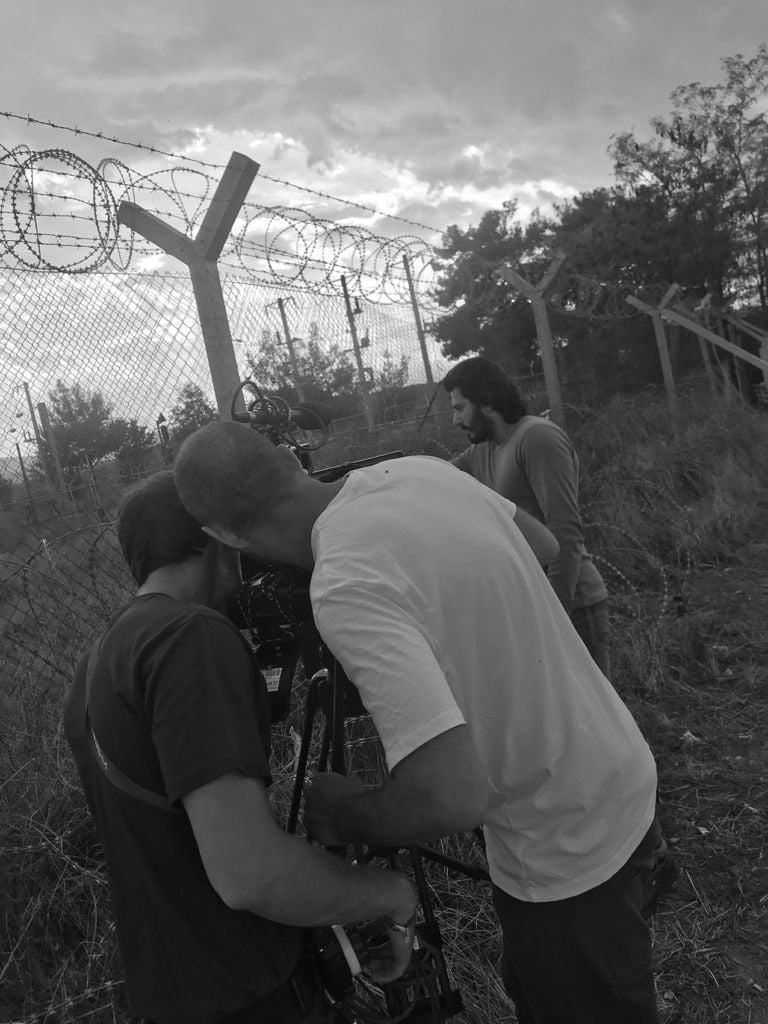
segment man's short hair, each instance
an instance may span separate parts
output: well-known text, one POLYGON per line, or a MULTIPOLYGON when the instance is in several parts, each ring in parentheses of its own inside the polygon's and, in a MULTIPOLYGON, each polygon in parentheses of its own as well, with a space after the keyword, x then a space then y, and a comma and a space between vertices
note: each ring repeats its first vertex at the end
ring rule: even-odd
POLYGON ((496 363, 482 356, 477 356, 461 361, 449 370, 442 382, 444 389, 449 393, 456 387, 469 402, 479 406, 486 406, 501 414, 506 423, 515 423, 523 416, 527 414, 527 406, 514 383, 507 377, 496 363))
POLYGON ((175 485, 172 469, 158 471, 137 484, 123 497, 118 514, 117 535, 124 556, 134 579, 141 586, 152 571, 165 566, 182 562, 203 550, 209 540, 198 522, 191 516, 182 503, 175 485))
POLYGON ((272 522, 276 511, 291 494, 294 477, 289 464, 280 456, 272 443, 246 425, 230 421, 216 421, 197 430, 184 441, 175 460, 174 471, 176 483, 185 506, 196 519, 206 526, 213 524, 227 528, 241 535, 250 528, 272 522))

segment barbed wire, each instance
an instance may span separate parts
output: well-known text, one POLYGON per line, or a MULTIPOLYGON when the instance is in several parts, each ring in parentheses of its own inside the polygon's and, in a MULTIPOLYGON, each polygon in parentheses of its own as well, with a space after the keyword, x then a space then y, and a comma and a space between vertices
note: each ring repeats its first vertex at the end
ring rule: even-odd
MULTIPOLYGON (((192 237, 206 212, 218 182, 208 171, 220 171, 223 166, 94 132, 1 111, 1 116, 87 136, 182 161, 178 166, 140 173, 112 156, 94 166, 67 149, 55 148, 35 151, 23 144, 10 149, 0 145, 0 258, 13 268, 85 275, 97 270, 126 271, 140 260, 166 258, 157 248, 119 223, 118 210, 123 201, 133 202, 192 237)), ((426 238, 408 233, 385 238, 360 225, 324 219, 301 207, 259 204, 246 201, 221 257, 222 265, 244 272, 253 281, 340 298, 344 276, 352 293, 373 303, 406 304, 412 301, 404 261, 408 263, 414 290, 423 311, 432 319, 449 314, 459 305, 469 306, 477 316, 489 315, 514 296, 514 289, 498 275, 500 264, 468 252, 446 261, 426 238), (455 301, 437 300, 442 275, 447 275, 455 301)), ((548 296, 549 305, 560 313, 597 319, 625 318, 639 314, 624 301, 632 293, 653 304, 664 293, 664 285, 650 290, 601 282, 565 269, 557 289, 548 296)), ((385 216, 372 208, 296 185, 296 189, 385 216)), ((391 215, 391 220, 410 224, 434 234, 434 228, 391 215)), ((270 179, 287 186, 294 184, 281 179, 270 179)))
MULTIPOLYGON (((198 168, 169 168, 141 174, 114 158, 103 159, 96 167, 66 149, 33 150, 22 145, 9 149, 0 146, 0 170, 6 177, 0 184, 0 255, 13 266, 79 274, 107 267, 126 271, 139 251, 142 255, 156 254, 154 247, 142 245, 136 235, 119 223, 118 212, 121 202, 134 202, 192 236, 202 220, 217 183, 214 178, 198 168), (69 230, 58 229, 65 220, 69 230)), ((245 203, 222 257, 232 257, 242 271, 279 284, 299 285, 305 289, 341 294, 341 275, 349 277, 354 290, 369 301, 391 303, 411 301, 402 258, 408 259, 414 286, 421 293, 427 292, 434 252, 429 242, 415 234, 381 238, 364 227, 318 218, 303 208, 245 203)))
MULTIPOLYGON (((10 120, 18 120, 30 124, 52 128, 77 135, 81 135, 165 157, 208 168, 217 172, 222 171, 226 165, 202 160, 181 153, 163 150, 159 148, 136 142, 124 140, 101 132, 96 132, 74 126, 62 125, 52 121, 4 111, 0 111, 0 116, 10 120)), ((284 179, 268 175, 260 170, 259 177, 306 194, 340 203, 389 220, 398 221, 431 233, 440 233, 441 230, 415 220, 385 213, 374 207, 343 198, 284 179)))

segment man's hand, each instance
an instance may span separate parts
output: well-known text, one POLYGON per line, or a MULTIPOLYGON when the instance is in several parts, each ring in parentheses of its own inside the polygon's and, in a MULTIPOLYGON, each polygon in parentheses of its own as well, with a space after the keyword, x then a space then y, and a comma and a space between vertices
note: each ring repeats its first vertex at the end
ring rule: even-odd
MULTIPOLYGON (((375 983, 381 985, 395 980, 403 975, 409 966, 412 957, 416 925, 416 910, 405 924, 399 924, 391 918, 380 919, 371 925, 371 929, 382 930, 386 938, 386 943, 379 946, 362 971, 375 983)), ((369 953, 372 948, 368 945, 369 953)))
POLYGON ((340 833, 337 825, 339 812, 352 798, 366 792, 363 784, 357 779, 330 772, 317 774, 306 792, 303 821, 308 834, 314 840, 326 846, 346 846, 346 839, 340 833))

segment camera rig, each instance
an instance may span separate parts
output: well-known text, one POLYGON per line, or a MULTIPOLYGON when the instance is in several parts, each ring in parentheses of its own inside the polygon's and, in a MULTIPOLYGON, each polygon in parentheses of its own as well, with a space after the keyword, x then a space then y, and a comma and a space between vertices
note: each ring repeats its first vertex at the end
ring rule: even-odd
MULTIPOLYGON (((245 580, 230 600, 229 615, 233 622, 250 636, 260 667, 271 676, 270 699, 273 723, 288 717, 295 680, 301 668, 307 681, 301 741, 287 825, 289 832, 296 830, 317 713, 323 715, 324 725, 316 768, 346 774, 345 724, 348 720, 368 716, 357 691, 325 645, 314 624, 309 593, 311 572, 288 565, 246 564, 245 580)), ((428 847, 415 847, 356 850, 355 856, 366 861, 384 860, 390 867, 402 867, 401 859, 406 859, 416 887, 421 909, 410 966, 399 979, 371 987, 357 970, 371 954, 382 933, 374 928, 320 929, 317 933, 317 951, 328 994, 341 1020, 366 1024, 393 1024, 406 1020, 414 1024, 439 1024, 464 1010, 460 991, 452 986, 446 967, 441 937, 424 868, 426 859, 477 880, 489 880, 485 869, 465 864, 428 847)), ((328 483, 352 471, 403 455, 395 451, 317 471, 312 470, 311 453, 327 441, 331 412, 324 406, 309 402, 292 409, 283 400, 266 397, 251 380, 242 383, 232 401, 232 418, 248 424, 275 444, 290 446, 309 474, 328 483), (249 396, 244 414, 235 407, 239 398, 249 396), (311 434, 309 439, 298 438, 296 430, 311 434)))

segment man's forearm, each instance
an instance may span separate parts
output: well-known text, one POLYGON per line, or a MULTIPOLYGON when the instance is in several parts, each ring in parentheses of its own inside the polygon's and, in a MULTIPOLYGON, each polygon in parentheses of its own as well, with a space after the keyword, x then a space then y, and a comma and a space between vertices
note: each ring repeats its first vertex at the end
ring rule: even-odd
POLYGON ((403 925, 412 913, 415 905, 410 887, 405 878, 395 872, 366 865, 353 865, 330 853, 294 837, 286 837, 289 841, 283 848, 274 872, 267 870, 262 878, 251 886, 244 886, 233 901, 226 901, 235 909, 248 911, 285 924, 309 927, 366 920, 389 915, 403 925))
POLYGON ((338 808, 336 819, 336 825, 340 836, 345 843, 361 842, 371 846, 409 846, 427 842, 476 827, 482 820, 482 815, 476 811, 462 813, 444 803, 426 800, 419 794, 408 795, 401 792, 395 781, 391 780, 382 787, 353 797, 338 808))
POLYGON ((184 804, 208 879, 223 902, 233 910, 248 911, 285 924, 300 926, 313 926, 390 916, 401 925, 410 918, 416 902, 408 880, 398 873, 369 866, 356 866, 281 830, 272 815, 262 780, 230 773, 184 796, 184 804))
POLYGON ((361 783, 333 773, 320 773, 313 782, 305 799, 305 819, 310 835, 326 844, 362 842, 374 846, 404 846, 418 844, 476 827, 484 820, 491 791, 487 772, 479 758, 466 725, 451 727, 423 744, 396 764, 390 777, 378 788, 365 790, 361 783))

